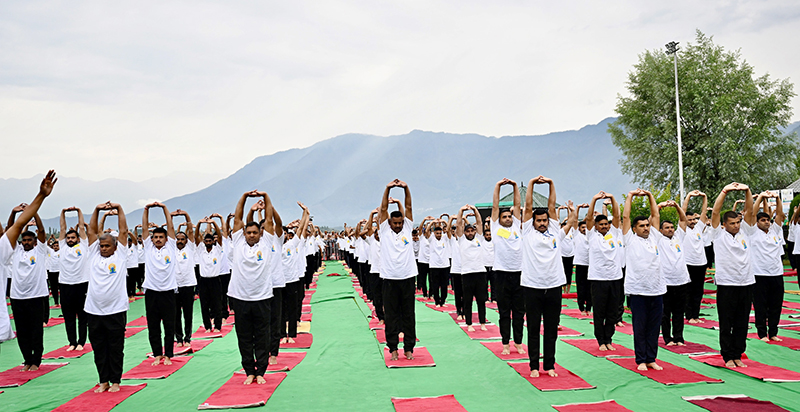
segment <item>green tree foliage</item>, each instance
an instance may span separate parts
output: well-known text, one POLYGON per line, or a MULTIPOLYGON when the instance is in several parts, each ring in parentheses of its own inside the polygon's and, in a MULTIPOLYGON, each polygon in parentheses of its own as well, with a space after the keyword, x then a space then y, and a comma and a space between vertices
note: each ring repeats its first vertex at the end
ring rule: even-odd
MULTIPOLYGON (((784 187, 798 176, 798 136, 782 134, 781 128, 789 124, 792 114, 790 99, 795 96, 792 83, 788 79, 771 80, 768 74, 756 78, 753 68, 741 56, 739 51, 727 51, 701 32, 697 30, 695 43, 686 45, 678 54, 678 70, 685 187, 687 192, 697 188, 713 199, 727 183, 737 181, 750 185, 754 192, 784 187)), ((659 50, 643 52, 628 79, 627 87, 630 97, 618 96, 616 108, 618 120, 608 126, 613 142, 622 151, 621 170, 640 184, 657 188, 678 187, 677 137, 673 56, 659 50)))

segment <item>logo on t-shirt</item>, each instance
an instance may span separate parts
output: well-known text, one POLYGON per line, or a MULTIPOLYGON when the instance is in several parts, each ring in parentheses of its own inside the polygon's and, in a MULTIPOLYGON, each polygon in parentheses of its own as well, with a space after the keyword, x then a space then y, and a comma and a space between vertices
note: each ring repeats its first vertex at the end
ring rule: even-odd
POLYGON ((30 259, 30 265, 32 266, 36 264, 36 261, 35 256, 31 256, 30 259))
POLYGON ((79 249, 75 249, 75 255, 78 257, 82 256, 81 250, 79 249))
POLYGON ((213 258, 212 261, 215 266, 217 263, 217 259, 215 258, 213 258))
POLYGON ((745 240, 743 239, 742 238, 741 243, 744 249, 747 249, 747 245, 745 240))
POLYGON ((702 240, 700 233, 697 233, 696 235, 698 240, 702 240))
POLYGON ((262 256, 262 252, 259 250, 256 255, 258 261, 262 261, 263 260, 262 256))
POLYGON ((677 252, 680 253, 681 251, 680 245, 676 243, 675 246, 677 252))
POLYGON ((170 264, 171 262, 171 260, 169 256, 165 256, 164 258, 165 264, 170 264))
POLYGON ((513 231, 513 235, 515 239, 519 239, 519 236, 516 231, 513 231))
POLYGON ((401 240, 402 241, 404 245, 408 245, 409 243, 408 239, 404 236, 403 236, 401 240))
POLYGON ((608 242, 610 249, 614 249, 615 248, 615 244, 613 240, 611 240, 608 242))
POLYGON ((273 244, 271 248, 271 252, 273 252, 273 254, 276 250, 274 245, 273 244))
POLYGON ((116 265, 112 263, 108 265, 109 274, 117 274, 116 265))
POLYGON ((182 252, 182 256, 183 260, 187 260, 187 256, 185 252, 182 252))

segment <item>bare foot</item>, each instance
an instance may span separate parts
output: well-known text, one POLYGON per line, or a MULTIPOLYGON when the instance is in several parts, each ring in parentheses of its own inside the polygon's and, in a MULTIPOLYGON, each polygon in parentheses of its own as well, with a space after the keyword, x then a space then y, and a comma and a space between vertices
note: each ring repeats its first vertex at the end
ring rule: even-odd
POLYGON ((765 342, 769 342, 770 340, 769 338, 765 336, 765 337, 760 338, 760 340, 765 342))
POLYGON ((383 320, 379 320, 378 325, 384 325, 385 323, 385 321, 383 320))
POLYGON ((109 386, 108 383, 100 383, 97 388, 97 389, 94 390, 95 393, 101 393, 106 391, 109 390, 109 386))
POLYGON ((552 377, 558 377, 558 375, 555 371, 554 369, 552 370, 548 370, 546 371, 549 376, 552 377))
POLYGON ((481 324, 480 328, 482 331, 486 331, 488 330, 485 324, 481 324))
POLYGON ((663 367, 654 362, 650 363, 649 362, 646 366, 649 368, 656 370, 663 370, 663 367))
POLYGON ((704 320, 699 319, 695 319, 696 323, 704 323, 704 320))
POLYGON ((730 360, 726 362, 725 365, 727 368, 735 368, 737 367, 736 363, 732 360, 730 360))
POLYGON ((393 361, 395 361, 399 360, 398 351, 396 350, 391 352, 391 356, 390 360, 393 361))
POLYGON ((524 349, 522 344, 517 344, 515 343, 514 345, 516 349, 519 354, 525 354, 526 352, 524 349))
POLYGON ((405 351, 405 353, 404 354, 407 360, 412 360, 414 359, 413 352, 409 351, 405 351))
POLYGON ((690 319, 689 318, 688 323, 693 324, 697 324, 698 322, 698 320, 696 319, 690 319))
POLYGON ((560 325, 558 325, 558 331, 563 331, 563 327, 560 325))
POLYGON ((735 359, 733 361, 737 367, 748 367, 740 360, 742 359, 735 359))
POLYGON ((256 379, 257 384, 264 384, 266 383, 266 379, 262 376, 257 376, 256 379))
POLYGON ((275 356, 270 356, 268 362, 270 365, 274 365, 277 364, 277 357, 275 356))
POLYGON ((29 371, 37 371, 39 368, 39 366, 35 365, 30 365, 29 371))
POLYGON ((530 377, 534 378, 538 378, 539 376, 539 371, 537 370, 531 370, 530 375, 530 377))
POLYGON ((670 346, 674 346, 678 345, 676 343, 671 341, 672 342, 669 342, 665 345, 670 346))
POLYGON ((31 367, 31 365, 24 365, 24 366, 22 370, 23 371, 29 371, 31 367))
POLYGON ((644 363, 640 363, 642 364, 638 364, 637 369, 637 370, 642 371, 646 371, 647 369, 647 365, 644 363))
POLYGON ((599 346, 599 350, 602 351, 607 351, 608 349, 606 345, 604 344, 600 345, 599 346))
POLYGON ((245 385, 250 385, 255 380, 255 376, 253 375, 248 375, 244 382, 242 383, 245 385))
POLYGON ((616 324, 616 327, 624 327, 624 323, 620 321, 621 322, 617 322, 616 324))
POLYGON ((684 342, 677 342, 676 345, 679 346, 686 346, 684 342))
POLYGON ((606 344, 608 350, 612 351, 616 351, 616 348, 612 346, 614 345, 610 344, 606 344))
POLYGON ((503 349, 501 353, 503 355, 509 355, 510 353, 510 348, 509 344, 505 344, 504 346, 503 344, 503 349))
POLYGON ((283 337, 280 341, 280 344, 284 344, 288 342, 288 339, 284 337, 284 339, 283 337))
POLYGON ((219 333, 222 331, 217 329, 212 329, 212 333, 219 333))
POLYGON ((473 326, 472 325, 468 325, 467 331, 472 332, 476 331, 475 330, 473 326))
POLYGON ((156 356, 154 362, 152 362, 151 366, 155 366, 159 365, 163 356, 156 356))
POLYGON ((768 339, 772 341, 779 342, 783 340, 777 336, 773 336, 768 339))
POLYGON ((168 365, 172 365, 172 363, 169 357, 165 356, 163 358, 164 362, 163 363, 168 366, 168 365))
POLYGON ((401 331, 398 335, 398 340, 402 341, 404 338, 404 333, 402 332, 401 331))
POLYGON ((71 345, 65 350, 68 351, 73 351, 77 348, 76 347, 71 345))
POLYGON ((119 392, 121 388, 119 383, 113 383, 108 391, 113 393, 115 392, 119 392))
POLYGON ((292 337, 288 337, 286 343, 293 344, 291 343, 296 343, 296 342, 292 337))
POLYGON ((76 351, 82 351, 84 350, 84 346, 79 344, 75 348, 76 351))

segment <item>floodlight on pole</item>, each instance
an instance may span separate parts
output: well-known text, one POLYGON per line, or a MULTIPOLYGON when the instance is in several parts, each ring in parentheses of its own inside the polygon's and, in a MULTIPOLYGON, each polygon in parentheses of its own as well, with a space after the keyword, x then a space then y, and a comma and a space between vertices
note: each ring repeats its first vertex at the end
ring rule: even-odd
POLYGON ((678 83, 677 60, 678 42, 671 41, 665 45, 667 49, 667 54, 672 54, 674 58, 675 90, 676 108, 677 143, 678 149, 678 160, 680 192, 680 202, 682 203, 685 197, 683 173, 682 146, 680 108, 678 83))

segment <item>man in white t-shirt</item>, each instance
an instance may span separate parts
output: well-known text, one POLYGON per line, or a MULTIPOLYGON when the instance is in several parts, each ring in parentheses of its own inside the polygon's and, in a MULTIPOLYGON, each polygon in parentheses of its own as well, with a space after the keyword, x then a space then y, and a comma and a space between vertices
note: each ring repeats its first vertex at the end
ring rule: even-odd
POLYGON ((745 222, 741 227, 751 239, 751 261, 755 278, 755 284, 753 290, 753 304, 755 311, 755 323, 759 339, 766 341, 782 341, 778 336, 778 328, 784 297, 783 264, 782 260, 784 240, 782 228, 779 223, 785 219, 780 198, 776 193, 768 192, 762 192, 757 198, 751 214, 755 214, 756 226, 751 226, 745 222), (772 219, 771 209, 768 203, 769 199, 776 199, 776 211, 774 223, 772 219), (764 212, 759 212, 759 206, 763 208, 764 212))
MULTIPOLYGON (((574 259, 575 253, 574 249, 575 239, 575 230, 571 230, 564 238, 559 247, 561 255, 566 282, 562 289, 564 294, 569 294, 571 291, 571 285, 573 280, 574 268, 574 259)), ((562 205, 557 208, 558 220, 560 220, 560 210, 569 210, 566 206, 562 205)), ((560 223, 562 228, 567 225, 567 219, 566 219, 560 223)))
POLYGON ((494 269, 497 290, 496 296, 500 318, 499 323, 503 346, 502 354, 509 354, 512 329, 515 348, 521 354, 525 353, 522 344, 523 330, 525 311, 523 290, 520 283, 520 279, 522 268, 522 238, 520 216, 520 208, 521 198, 516 182, 505 178, 496 184, 493 195, 493 204, 490 224, 494 246, 494 269), (512 187, 514 201, 511 209, 500 209, 499 203, 501 186, 508 185, 512 187))
MULTIPOLYGON (((372 292, 372 300, 375 313, 380 325, 385 324, 385 314, 383 304, 383 280, 380 276, 381 263, 380 252, 380 234, 377 227, 378 223, 376 217, 379 210, 375 209, 371 213, 365 227, 366 229, 366 241, 369 245, 369 254, 368 263, 370 268, 367 280, 370 284, 370 288, 372 292)), ((390 203, 397 203, 399 207, 399 202, 390 198, 390 203)))
POLYGON ((69 346, 68 351, 76 350, 82 351, 87 339, 88 322, 84 307, 88 285, 88 276, 84 269, 85 255, 88 248, 83 212, 75 206, 61 210, 60 219, 60 229, 58 241, 60 248, 60 260, 59 285, 61 293, 62 313, 69 346), (78 223, 75 229, 68 229, 66 218, 66 212, 77 212, 78 223))
POLYGON ((150 208, 162 208, 167 228, 157 227, 152 230, 152 236, 149 230, 143 230, 143 242, 145 258, 145 279, 143 285, 145 292, 145 308, 148 327, 148 337, 152 352, 155 359, 152 365, 158 365, 163 359, 164 365, 171 365, 171 359, 174 354, 175 321, 177 282, 176 278, 177 252, 175 232, 171 215, 166 206, 158 201, 145 206, 142 215, 142 228, 150 228, 149 212, 150 208), (163 346, 161 335, 161 328, 162 322, 164 327, 163 346))
POLYGON ((720 352, 728 368, 745 366, 740 358, 746 349, 747 330, 755 280, 752 264, 750 236, 741 227, 742 219, 749 226, 755 225, 755 216, 752 212, 753 204, 752 194, 748 186, 734 182, 724 187, 715 202, 711 220, 713 244, 715 260, 715 282, 717 286, 717 307, 720 331, 719 330, 720 352), (735 191, 745 191, 745 196, 743 217, 734 211, 727 211, 720 219, 720 215, 727 193, 735 191))
MULTIPOLYGON (((10 219, 10 224, 0 240, 0 265, 11 265, 9 269, 12 273, 11 304, 15 317, 15 324, 17 336, 17 342, 24 359, 22 371, 36 371, 40 367, 43 350, 43 329, 44 315, 43 306, 47 305, 46 271, 43 264, 46 254, 46 247, 43 242, 46 238, 43 227, 37 213, 45 198, 50 195, 57 180, 54 170, 50 170, 42 181, 37 195, 29 205, 20 205, 12 210, 12 218, 21 212, 17 220, 10 219), (36 219, 39 235, 27 231, 22 234, 22 244, 17 244, 17 239, 32 218, 36 219)), ((7 309, 3 309, 5 316, 0 317, 0 341, 8 340, 13 336, 8 319, 7 309)))
POLYGON ((659 204, 659 210, 668 207, 674 207, 679 215, 678 228, 675 227, 675 223, 668 220, 662 220, 660 224, 660 232, 662 236, 658 239, 658 249, 660 260, 660 270, 667 288, 666 293, 663 297, 663 314, 661 324, 662 335, 666 346, 685 346, 683 334, 684 326, 684 313, 688 296, 688 287, 690 283, 690 275, 685 261, 686 249, 686 239, 687 217, 683 209, 674 201, 670 200, 659 204))
POLYGON ((485 258, 483 248, 485 244, 483 236, 477 232, 482 223, 478 209, 473 205, 465 205, 458 212, 456 224, 456 244, 459 250, 461 269, 461 279, 463 294, 462 313, 468 327, 468 331, 474 331, 472 317, 472 304, 474 299, 477 304, 478 316, 481 330, 486 330, 486 299, 487 301, 485 258), (475 224, 471 225, 467 223, 463 213, 469 209, 473 213, 467 216, 475 217, 475 224))
POLYGON ((451 216, 449 220, 446 230, 451 256, 450 278, 453 292, 457 315, 457 320, 464 320, 463 305, 463 296, 462 273, 460 249, 456 239, 456 231, 457 229, 455 224, 456 216, 451 216))
POLYGON ((176 233, 176 265, 175 274, 178 291, 176 295, 175 330, 175 340, 177 346, 191 346, 193 310, 197 277, 195 276, 196 246, 195 242, 189 240, 194 238, 194 226, 188 213, 179 209, 171 213, 173 220, 179 215, 185 218, 186 231, 176 233), (183 322, 180 320, 183 314, 183 322))
POLYGON ((48 281, 48 284, 53 301, 54 307, 60 307, 58 280, 59 276, 60 266, 59 257, 60 259, 60 247, 58 243, 54 238, 52 234, 47 243, 48 247, 48 251, 46 259, 46 265, 48 281))
MULTIPOLYGON (((578 222, 577 230, 573 230, 573 237, 574 257, 573 262, 575 266, 575 278, 578 308, 581 313, 585 316, 589 316, 592 308, 591 291, 591 286, 588 279, 589 259, 588 240, 586 234, 586 221, 582 220, 578 222)), ((576 205, 577 214, 580 215, 580 209, 590 207, 587 203, 576 205)))
POLYGON ((308 209, 300 203, 303 210, 302 218, 287 224, 286 238, 282 246, 282 266, 284 271, 286 284, 282 298, 282 323, 281 332, 282 338, 280 343, 294 343, 297 336, 297 326, 301 316, 302 302, 304 296, 303 285, 301 280, 303 273, 303 265, 305 258, 302 253, 303 235, 306 231, 309 217, 308 209))
POLYGON ((685 317, 690 324, 703 323, 699 318, 700 307, 704 290, 705 276, 708 262, 705 251, 705 239, 708 235, 706 231, 708 220, 706 212, 708 200, 706 194, 695 189, 687 194, 683 204, 683 210, 687 216, 687 224, 685 230, 685 235, 682 241, 683 253, 690 279, 690 283, 687 290, 685 317), (688 209, 691 197, 702 197, 702 205, 699 213, 689 214, 688 209))
MULTIPOLYGON (((800 210, 800 206, 796 206, 793 211, 792 218, 789 225, 789 232, 790 230, 789 238, 794 240, 792 249, 788 251, 793 257, 796 266, 800 266, 800 213, 798 213, 800 210)), ((800 281, 800 271, 798 271, 797 277, 800 281)))
POLYGON ((522 223, 522 263, 521 284, 524 294, 527 317, 527 327, 530 374, 534 378, 539 377, 540 329, 543 329, 544 340, 542 345, 543 361, 541 367, 550 377, 557 377, 555 370, 555 358, 559 321, 561 310, 562 286, 566 283, 561 248, 565 237, 572 232, 577 223, 577 213, 570 200, 568 204, 568 220, 566 225, 562 228, 556 219, 556 191, 552 180, 541 175, 529 181, 522 223), (549 187, 548 208, 535 208, 533 201, 534 185, 546 183, 549 187))
POLYGON ((601 351, 614 350, 612 341, 618 316, 618 308, 623 275, 618 254, 622 252, 622 233, 619 226, 621 220, 618 205, 614 196, 601 191, 592 198, 585 218, 589 257, 589 264, 587 277, 591 285, 591 298, 594 309, 593 313, 594 334, 601 351), (597 201, 602 199, 610 199, 613 213, 613 222, 609 222, 608 217, 604 214, 594 215, 594 208, 597 201))
POLYGON ((380 276, 383 280, 383 293, 387 344, 393 361, 398 359, 399 332, 404 332, 404 354, 407 360, 413 360, 413 350, 416 342, 415 301, 414 296, 417 271, 412 242, 413 219, 411 195, 407 183, 396 179, 386 185, 378 215, 379 231, 381 242, 380 255, 381 265, 380 276), (405 211, 394 211, 389 214, 388 208, 390 190, 396 187, 404 189, 405 211))
POLYGON ((444 234, 445 227, 447 222, 440 219, 434 219, 429 225, 425 232, 427 237, 429 259, 430 281, 431 288, 430 294, 434 301, 435 306, 441 307, 446 303, 447 293, 447 286, 449 281, 450 265, 450 246, 447 238, 444 234))
POLYGON ((222 326, 221 287, 219 278, 222 255, 222 241, 225 236, 224 232, 212 218, 205 218, 198 221, 198 225, 195 231, 196 255, 196 260, 199 265, 199 272, 198 285, 201 308, 201 316, 204 327, 207 332, 220 332, 222 326), (206 224, 205 232, 201 230, 202 224, 206 224))
POLYGON ((107 202, 97 206, 92 214, 88 228, 87 241, 88 246, 85 256, 85 268, 89 281, 84 309, 88 315, 89 333, 96 367, 99 377, 99 384, 95 392, 119 392, 123 366, 125 333, 129 304, 126 287, 128 251, 128 228, 123 208, 118 204, 107 202), (98 215, 100 210, 113 211, 118 218, 119 237, 115 238, 112 234, 102 233, 98 223, 98 215))
POLYGON ((485 287, 487 291, 487 301, 491 302, 495 301, 494 296, 494 291, 489 289, 496 286, 493 268, 494 260, 494 245, 492 242, 491 226, 490 225, 491 216, 487 216, 486 220, 480 224, 484 239, 483 249, 484 261, 484 266, 486 270, 486 279, 487 281, 485 287))

